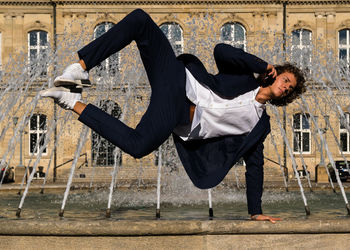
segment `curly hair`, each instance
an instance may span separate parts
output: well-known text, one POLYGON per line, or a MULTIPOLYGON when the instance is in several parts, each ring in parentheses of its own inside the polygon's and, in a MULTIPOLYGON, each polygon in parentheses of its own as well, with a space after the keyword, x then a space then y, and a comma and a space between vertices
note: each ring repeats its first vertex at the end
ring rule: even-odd
MULTIPOLYGON (((305 79, 303 71, 294 65, 290 63, 285 63, 282 65, 275 65, 275 68, 277 72, 277 76, 285 72, 292 73, 296 79, 296 86, 292 92, 285 96, 279 99, 273 99, 268 102, 271 104, 277 106, 285 106, 293 101, 306 91, 305 83, 305 79)), ((265 74, 260 74, 257 79, 260 84, 265 87, 272 84, 275 81, 270 78, 270 79, 267 77, 267 73, 263 73, 265 74)))

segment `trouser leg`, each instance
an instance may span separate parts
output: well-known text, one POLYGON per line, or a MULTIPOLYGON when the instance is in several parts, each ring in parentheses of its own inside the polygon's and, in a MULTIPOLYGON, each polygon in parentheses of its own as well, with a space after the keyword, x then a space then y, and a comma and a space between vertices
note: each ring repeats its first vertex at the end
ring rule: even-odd
MULTIPOLYGON (((106 130, 100 127, 105 125, 103 123, 93 127, 83 121, 85 123, 124 151, 136 157, 141 157, 151 152, 167 139, 173 130, 182 118, 186 101, 185 90, 185 73, 184 66, 176 57, 169 42, 161 30, 145 12, 141 10, 135 10, 128 15, 120 22, 114 26, 106 33, 86 46, 78 52, 81 59, 83 59, 86 65, 88 70, 97 65, 112 54, 122 49, 132 41, 135 40, 141 56, 152 90, 150 104, 138 125, 134 130, 116 119, 108 119, 114 126, 106 126, 106 130)), ((105 115, 101 115, 101 119, 107 119, 105 115)))
POLYGON ((171 76, 168 76, 172 67, 176 68, 176 64, 181 63, 176 60, 175 54, 168 40, 158 26, 154 22, 147 13, 140 9, 137 9, 132 12, 101 36, 90 43, 80 50, 78 52, 79 57, 84 60, 88 71, 89 70, 99 64, 108 57, 124 48, 133 41, 135 41, 139 50, 145 69, 151 85, 160 81, 160 78, 171 79, 171 76))

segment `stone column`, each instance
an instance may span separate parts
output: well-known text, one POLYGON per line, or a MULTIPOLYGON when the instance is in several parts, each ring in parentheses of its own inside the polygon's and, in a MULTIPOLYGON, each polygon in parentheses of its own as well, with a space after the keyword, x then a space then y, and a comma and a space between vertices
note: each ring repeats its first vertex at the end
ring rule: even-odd
POLYGON ((14 53, 18 53, 22 50, 24 50, 25 41, 23 41, 24 37, 26 37, 26 34, 24 34, 23 26, 24 24, 24 14, 20 13, 17 13, 16 16, 13 17, 13 49, 14 53))
POLYGON ((327 44, 327 48, 333 51, 334 54, 336 54, 337 42, 337 35, 338 35, 335 28, 335 21, 336 13, 334 12, 328 12, 327 14, 326 12, 327 24, 326 22, 327 28, 326 32, 327 44))
POLYGON ((326 30, 327 32, 327 17, 325 13, 323 12, 317 12, 315 13, 316 21, 316 35, 315 33, 316 39, 316 50, 320 52, 324 51, 325 50, 327 41, 326 42, 327 35, 326 30))
POLYGON ((5 65, 7 62, 9 58, 9 55, 12 54, 13 50, 13 26, 12 15, 11 13, 7 13, 3 16, 5 17, 5 21, 4 25, 5 29, 4 34, 2 34, 3 50, 3 54, 2 52, 3 58, 2 64, 5 65))

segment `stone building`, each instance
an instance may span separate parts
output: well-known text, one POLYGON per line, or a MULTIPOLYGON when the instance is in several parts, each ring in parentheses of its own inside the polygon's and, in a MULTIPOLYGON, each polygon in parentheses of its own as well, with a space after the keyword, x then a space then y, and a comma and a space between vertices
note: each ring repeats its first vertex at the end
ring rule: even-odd
MULTIPOLYGON (((153 153, 141 160, 137 160, 123 153, 118 154, 116 159, 113 153, 114 147, 89 130, 85 130, 72 113, 63 111, 51 102, 36 101, 36 91, 51 82, 53 77, 69 63, 78 59, 75 51, 103 33, 134 9, 141 8, 147 11, 171 41, 176 53, 193 53, 201 58, 210 72, 215 73, 217 69, 213 66, 212 49, 217 42, 225 42, 255 54, 272 63, 280 63, 285 59, 296 62, 311 75, 308 84, 313 91, 304 95, 305 99, 292 104, 284 109, 268 107, 268 112, 271 116, 272 135, 265 141, 265 171, 267 180, 281 180, 280 165, 287 167, 289 177, 294 178, 292 165, 307 165, 313 179, 315 175, 315 166, 321 162, 328 163, 331 159, 342 160, 350 154, 349 132, 348 128, 349 120, 347 91, 338 91, 326 75, 318 75, 322 67, 331 72, 337 71, 339 62, 348 67, 350 60, 350 4, 346 1, 322 1, 306 0, 278 1, 268 0, 242 1, 198 0, 180 1, 151 1, 145 0, 133 1, 51 0, 24 1, 8 1, 0 0, 0 59, 3 90, 1 112, 0 128, 2 132, 0 148, 1 156, 12 166, 43 166, 44 173, 49 164, 57 170, 49 172, 49 180, 65 181, 72 165, 75 154, 79 154, 75 181, 86 181, 93 171, 91 166, 97 166, 95 180, 102 181, 108 179, 116 161, 123 166, 117 177, 129 181, 142 180, 151 182, 156 178, 158 153, 153 153), (51 139, 39 154, 40 146, 45 142, 40 138, 44 134, 51 139), (6 92, 11 85, 10 81, 15 81, 19 88, 6 92), (49 129, 52 121, 57 121, 57 130, 49 129), (17 127, 18 133, 14 142, 10 142, 17 127), (19 99, 12 104, 8 100, 13 96, 19 99), (283 128, 285 128, 287 141, 283 139, 283 128), (331 100, 324 102, 328 94, 331 100), (47 58, 48 51, 53 54, 47 58), (320 98, 314 98, 315 93, 320 98), (79 143, 83 144, 80 150, 79 143)), ((92 76, 96 86, 84 94, 85 100, 98 104, 115 116, 123 119, 128 125, 135 126, 143 113, 149 96, 149 89, 136 50, 128 48, 106 60, 92 76), (133 91, 132 99, 127 92, 131 87, 133 91), (129 85, 133 80, 136 85, 129 85), (136 68, 141 73, 135 73, 136 68)), ((341 78, 342 87, 347 86, 349 79, 345 72, 341 78)), ((17 174, 24 168, 16 167, 17 174)), ((234 178, 232 172, 228 178, 234 178)))

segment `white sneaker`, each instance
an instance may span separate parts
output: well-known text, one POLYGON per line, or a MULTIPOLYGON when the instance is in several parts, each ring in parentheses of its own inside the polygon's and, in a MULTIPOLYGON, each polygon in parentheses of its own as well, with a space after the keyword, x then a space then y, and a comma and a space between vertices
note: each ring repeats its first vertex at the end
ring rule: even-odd
POLYGON ((70 65, 64 70, 62 75, 55 78, 54 82, 54 86, 58 87, 62 86, 63 87, 74 87, 76 86, 91 87, 91 81, 90 83, 88 72, 84 70, 80 64, 81 63, 75 63, 70 65))
POLYGON ((56 103, 61 107, 68 110, 73 110, 75 105, 77 101, 81 101, 82 92, 82 88, 71 88, 71 89, 63 87, 53 87, 39 92, 39 95, 44 98, 49 97, 55 100, 56 103))

